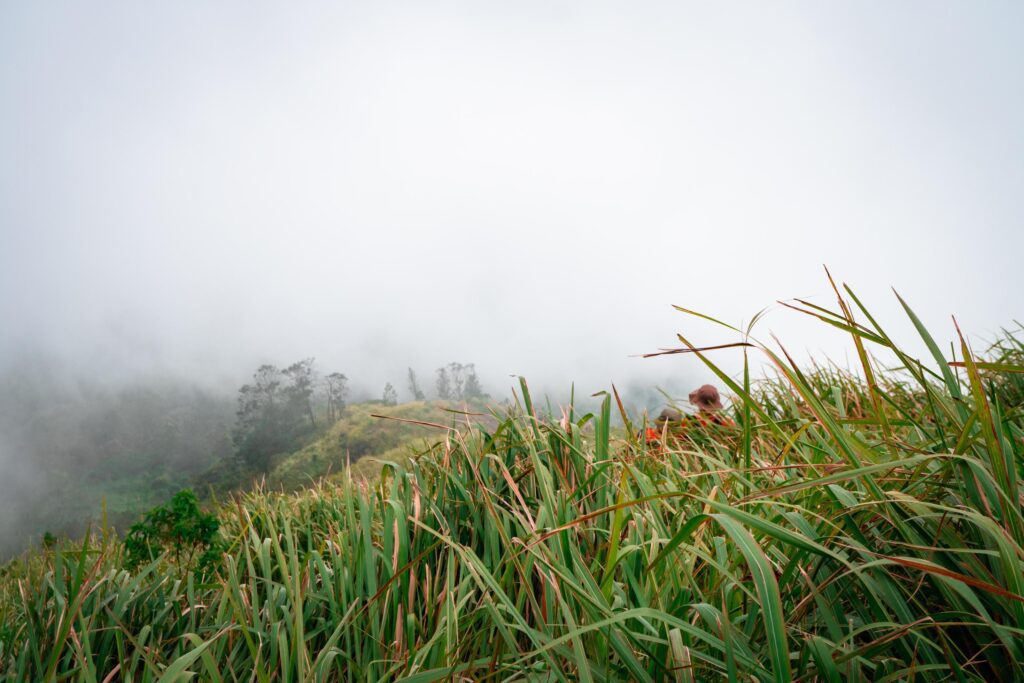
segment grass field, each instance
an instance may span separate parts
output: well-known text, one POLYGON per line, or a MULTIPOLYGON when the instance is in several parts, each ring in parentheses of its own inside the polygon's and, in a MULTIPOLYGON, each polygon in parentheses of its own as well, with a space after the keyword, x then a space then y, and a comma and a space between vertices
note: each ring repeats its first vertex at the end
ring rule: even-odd
POLYGON ((537 418, 525 381, 513 407, 482 427, 436 429, 436 445, 407 463, 386 465, 377 481, 345 476, 295 495, 253 491, 220 508, 223 561, 211 577, 178 572, 164 559, 129 573, 117 538, 100 532, 74 546, 36 554, 6 568, 0 587, 0 676, 8 680, 259 681, 328 680, 734 681, 843 680, 1012 680, 1024 678, 1024 522, 1021 479, 1024 450, 1024 345, 1012 332, 977 356, 955 335, 956 358, 948 358, 909 308, 905 310, 932 355, 919 361, 900 350, 848 289, 838 289, 835 311, 799 304, 802 311, 849 333, 859 367, 798 369, 780 348, 751 344, 719 353, 767 354, 778 377, 757 382, 721 373, 709 352, 681 346, 717 373, 731 396, 735 426, 650 445, 635 439, 643 418, 622 413, 612 392, 595 413, 537 418))

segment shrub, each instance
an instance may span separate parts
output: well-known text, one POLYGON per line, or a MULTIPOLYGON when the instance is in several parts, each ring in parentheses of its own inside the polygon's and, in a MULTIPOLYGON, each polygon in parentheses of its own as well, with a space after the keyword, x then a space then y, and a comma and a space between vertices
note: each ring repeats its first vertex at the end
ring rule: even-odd
POLYGON ((189 571, 205 574, 215 568, 222 548, 218 534, 219 523, 215 515, 202 512, 193 491, 187 489, 178 492, 166 506, 158 506, 146 513, 144 519, 131 527, 124 543, 126 554, 125 566, 133 570, 164 555, 177 567, 179 575, 189 571))

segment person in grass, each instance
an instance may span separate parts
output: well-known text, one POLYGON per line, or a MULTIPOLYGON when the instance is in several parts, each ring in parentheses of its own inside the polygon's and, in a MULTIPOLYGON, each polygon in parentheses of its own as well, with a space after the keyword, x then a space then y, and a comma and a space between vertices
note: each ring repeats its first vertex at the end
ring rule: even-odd
POLYGON ((700 430, 711 426, 726 427, 734 426, 734 422, 722 413, 723 409, 720 395, 716 387, 708 383, 689 393, 689 401, 698 411, 692 415, 685 415, 680 411, 671 407, 664 408, 654 422, 655 426, 647 428, 645 438, 648 443, 659 443, 664 433, 679 438, 685 437, 690 429, 700 430))
POLYGON ((689 400, 698 410, 697 414, 693 417, 704 426, 711 424, 722 426, 733 426, 733 421, 722 413, 723 407, 719 393, 716 387, 706 383, 689 394, 689 400))

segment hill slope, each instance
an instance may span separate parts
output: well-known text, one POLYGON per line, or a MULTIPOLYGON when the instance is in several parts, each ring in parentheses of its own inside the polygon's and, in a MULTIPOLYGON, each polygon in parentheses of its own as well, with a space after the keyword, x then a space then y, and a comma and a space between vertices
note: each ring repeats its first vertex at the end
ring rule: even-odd
POLYGON ((887 371, 864 355, 871 383, 832 368, 803 371, 762 347, 779 364, 780 379, 752 386, 735 383, 734 427, 695 433, 665 443, 612 438, 612 401, 608 396, 597 414, 568 413, 559 421, 537 419, 523 385, 522 402, 496 424, 448 433, 444 443, 366 483, 347 475, 297 495, 253 491, 220 510, 222 560, 210 575, 183 574, 170 554, 130 572, 117 540, 102 536, 6 570, 11 577, 0 582, 0 675, 10 680, 46 680, 67 675, 97 681, 114 672, 123 679, 300 680, 760 680, 1020 680, 1024 675, 1024 403, 1024 343, 1008 336, 980 367, 964 343, 960 365, 951 367, 922 328, 936 358, 925 364, 895 349, 882 328, 850 325, 842 313, 823 313, 877 352, 894 354, 900 368, 887 371))
POLYGON ((356 476, 373 477, 381 468, 377 460, 400 462, 407 462, 410 455, 426 450, 444 436, 445 429, 414 423, 423 422, 447 427, 458 423, 460 415, 448 411, 459 409, 443 402, 427 401, 416 401, 388 407, 376 401, 346 406, 341 418, 322 435, 307 446, 277 462, 267 477, 268 484, 273 488, 293 490, 303 487, 322 477, 340 473, 350 463, 356 476))

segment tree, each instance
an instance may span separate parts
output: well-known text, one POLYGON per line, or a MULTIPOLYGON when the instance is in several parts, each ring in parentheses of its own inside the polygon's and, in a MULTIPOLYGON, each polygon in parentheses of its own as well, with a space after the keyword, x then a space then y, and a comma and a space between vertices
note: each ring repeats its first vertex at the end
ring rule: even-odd
POLYGON ((297 362, 285 369, 282 373, 288 382, 284 387, 284 391, 287 403, 288 409, 292 416, 302 415, 309 419, 310 427, 315 428, 316 424, 312 401, 314 387, 313 368, 314 359, 308 358, 297 362))
POLYGON ((340 418, 340 414, 344 410, 346 398, 348 393, 348 378, 343 373, 335 372, 328 375, 324 378, 327 408, 328 420, 333 422, 340 418))
POLYGON ((295 449, 302 438, 315 427, 312 407, 313 371, 311 358, 290 366, 283 372, 275 366, 267 364, 257 369, 251 384, 244 385, 239 392, 237 418, 232 436, 237 456, 251 469, 260 472, 268 471, 274 455, 295 449))
POLYGON ((391 383, 387 382, 384 388, 382 401, 386 405, 393 406, 397 404, 397 392, 391 383))
POLYGON ((478 379, 475 369, 475 365, 471 363, 465 366, 466 374, 465 380, 463 384, 462 397, 467 400, 486 398, 487 395, 484 393, 478 379))
POLYGON ((438 398, 442 400, 450 400, 453 398, 452 393, 451 382, 446 369, 443 367, 437 369, 437 376, 436 385, 438 398))
POLYGON ((437 369, 438 378, 437 382, 439 398, 446 400, 465 400, 482 398, 486 397, 477 377, 474 364, 463 364, 456 362, 451 362, 447 366, 437 369))
POLYGON ((259 367, 253 377, 253 382, 242 386, 239 390, 237 420, 232 434, 237 456, 251 468, 257 471, 264 471, 268 468, 270 457, 278 451, 283 437, 281 419, 281 398, 278 394, 282 379, 279 369, 272 365, 266 364, 259 367))
POLYGON ((461 363, 453 362, 448 365, 448 373, 451 379, 451 395, 453 400, 461 400, 463 396, 464 374, 463 376, 464 367, 461 363))
POLYGON ((425 395, 418 384, 416 374, 410 366, 408 369, 408 387, 410 392, 413 397, 413 400, 420 401, 425 399, 425 395))

